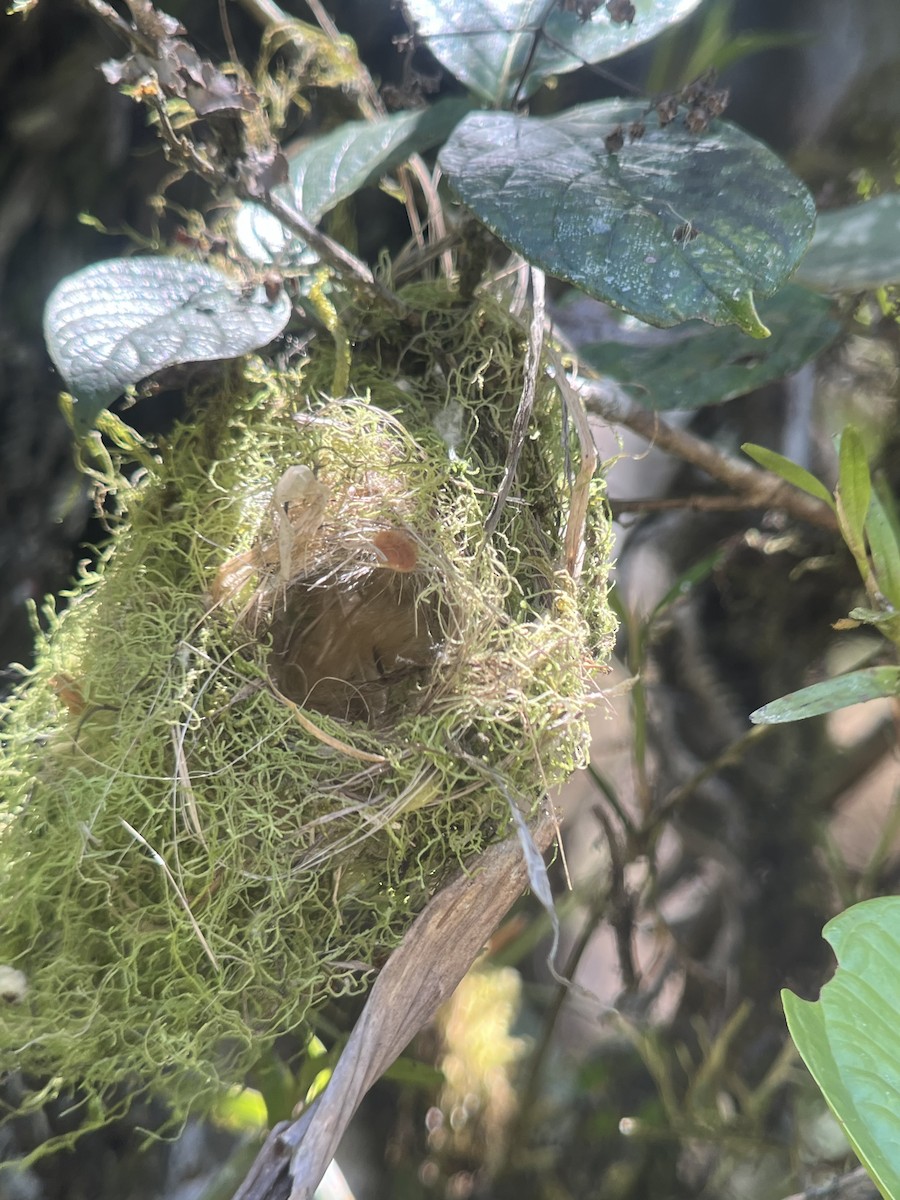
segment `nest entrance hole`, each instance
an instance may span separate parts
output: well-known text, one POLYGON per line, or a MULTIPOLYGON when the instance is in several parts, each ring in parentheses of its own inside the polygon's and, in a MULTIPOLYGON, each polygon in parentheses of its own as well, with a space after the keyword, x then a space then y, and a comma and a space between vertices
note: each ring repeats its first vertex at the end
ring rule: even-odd
POLYGON ((340 719, 384 726, 423 696, 445 642, 445 623, 437 599, 422 597, 423 579, 416 574, 376 568, 353 580, 322 583, 297 582, 288 588, 283 608, 271 621, 272 649, 269 666, 278 689, 297 704, 340 719))

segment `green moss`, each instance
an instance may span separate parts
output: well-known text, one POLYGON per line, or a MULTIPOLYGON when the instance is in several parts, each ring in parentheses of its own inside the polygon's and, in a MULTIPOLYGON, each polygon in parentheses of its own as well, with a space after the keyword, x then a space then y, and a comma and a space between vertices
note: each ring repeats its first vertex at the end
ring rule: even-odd
POLYGON ((361 991, 435 888, 509 827, 508 801, 496 786, 497 772, 526 808, 584 761, 592 660, 607 650, 613 624, 604 602, 608 551, 602 508, 595 505, 590 526, 596 544, 579 590, 558 569, 567 498, 558 398, 545 383, 513 496, 491 545, 484 542, 484 520, 503 467, 506 432, 521 389, 522 335, 500 308, 460 308, 447 293, 413 293, 414 324, 362 314, 351 328, 354 399, 324 398, 332 365, 327 347, 290 373, 250 363, 236 386, 206 400, 164 448, 158 466, 124 501, 128 514, 97 570, 86 576, 59 618, 50 611, 34 671, 8 704, 0 776, 0 961, 25 973, 28 992, 0 1021, 0 1061, 102 1101, 124 1080, 161 1092, 177 1114, 211 1108, 223 1087, 242 1081, 282 1034, 302 1031, 327 1000, 361 991), (417 650, 397 650, 387 668, 375 650, 371 681, 335 691, 317 683, 304 707, 273 689, 273 642, 311 638, 313 605, 355 605, 371 589, 412 619, 417 650), (311 534, 295 511, 273 509, 272 494, 287 467, 312 467, 326 504, 311 534), (399 531, 415 559, 414 570, 394 571, 377 544, 385 531, 399 531), (278 533, 290 521, 289 573, 278 533))

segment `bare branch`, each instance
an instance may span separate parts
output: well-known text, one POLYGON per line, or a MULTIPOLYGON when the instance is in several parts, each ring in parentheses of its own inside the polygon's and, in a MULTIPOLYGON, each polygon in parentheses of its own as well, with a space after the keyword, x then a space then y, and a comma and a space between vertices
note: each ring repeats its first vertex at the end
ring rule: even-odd
POLYGON ((618 499, 610 497, 608 501, 611 513, 615 519, 624 514, 658 512, 687 509, 697 511, 743 511, 757 506, 753 499, 742 495, 724 494, 703 494, 680 497, 618 499))
POLYGON ((580 389, 587 409, 610 423, 624 425, 652 444, 698 467, 742 496, 748 506, 766 508, 781 508, 795 517, 832 532, 837 532, 837 523, 833 512, 821 501, 798 490, 774 474, 720 451, 706 441, 669 425, 654 413, 640 407, 621 393, 594 381, 580 381, 580 389))

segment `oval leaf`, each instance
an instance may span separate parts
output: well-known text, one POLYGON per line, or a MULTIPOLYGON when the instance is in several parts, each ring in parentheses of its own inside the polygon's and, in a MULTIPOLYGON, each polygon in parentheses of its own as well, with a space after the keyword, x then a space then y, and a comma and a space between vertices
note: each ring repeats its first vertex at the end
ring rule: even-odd
POLYGON ((839 324, 831 318, 829 305, 807 290, 790 285, 760 307, 760 317, 771 332, 769 340, 750 344, 743 332, 733 329, 711 329, 705 324, 685 329, 685 335, 664 345, 644 346, 608 341, 579 345, 578 354, 598 372, 615 378, 639 404, 655 410, 690 409, 720 403, 745 394, 794 371, 827 347, 841 330, 839 324))
POLYGON ((582 20, 576 12, 565 11, 558 0, 404 0, 409 19, 439 61, 481 99, 499 108, 530 96, 548 77, 611 58, 648 40, 694 11, 700 0, 634 0, 635 16, 632 22, 614 22, 605 6, 600 4, 589 20, 582 20))
POLYGON ((660 128, 648 120, 645 135, 610 154, 604 139, 646 116, 644 107, 618 100, 582 105, 553 118, 527 118, 498 113, 473 113, 458 125, 440 154, 440 163, 460 197, 498 236, 534 264, 651 324, 667 327, 695 317, 716 325, 737 324, 754 337, 768 334, 753 310, 753 296, 771 294, 795 268, 812 234, 815 211, 810 193, 766 147, 727 123, 715 122, 703 136, 693 135, 679 122, 660 128))
POLYGON ((768 703, 751 714, 750 719, 753 724, 767 724, 784 723, 826 714, 851 705, 879 698, 898 696, 900 692, 900 668, 887 666, 862 669, 812 685, 768 703))
POLYGON ((823 213, 819 216, 816 231, 809 250, 797 271, 797 279, 812 287, 825 291, 862 291, 900 282, 900 194, 892 193, 849 207, 823 213))
POLYGON ((132 385, 163 368, 181 364, 237 357, 266 345, 283 330, 291 314, 291 302, 283 291, 271 302, 262 286, 243 290, 232 280, 207 265, 160 257, 102 261, 65 278, 52 292, 44 311, 44 331, 49 353, 75 400, 74 417, 78 432, 89 430, 97 415, 132 385))
MULTIPOLYGON (((349 122, 307 143, 289 159, 290 187, 276 189, 309 219, 318 222, 327 211, 363 187, 370 185, 417 153, 426 150, 443 141, 459 121, 472 107, 467 99, 447 98, 423 109, 398 113, 376 121, 349 122)), ((260 205, 249 203, 242 206, 236 219, 235 231, 240 248, 257 262, 271 262, 289 247, 293 259, 298 239, 260 205)))
POLYGON ((800 1053, 860 1159, 885 1197, 900 1200, 900 1044, 896 1036, 900 997, 900 897, 880 897, 853 906, 824 926, 823 935, 834 949, 840 965, 833 979, 825 985, 817 1002, 804 1001, 788 991, 781 992, 789 1031, 800 1053))

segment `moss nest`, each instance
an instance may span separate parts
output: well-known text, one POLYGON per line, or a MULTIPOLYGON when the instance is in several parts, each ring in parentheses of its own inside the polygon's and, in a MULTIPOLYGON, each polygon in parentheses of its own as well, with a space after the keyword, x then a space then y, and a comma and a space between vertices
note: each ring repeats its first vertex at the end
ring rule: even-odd
POLYGON ((601 504, 590 507, 587 568, 577 587, 559 567, 575 447, 563 433, 560 398, 543 378, 513 493, 494 536, 485 540, 485 519, 504 468, 506 440, 523 382, 524 340, 519 326, 491 300, 463 306, 450 293, 422 287, 405 295, 414 319, 400 321, 367 311, 347 323, 353 353, 346 397, 327 399, 338 352, 316 344, 306 361, 280 373, 253 360, 212 396, 196 397, 193 416, 161 447, 157 464, 121 498, 127 513, 98 565, 86 572, 61 616, 48 607, 35 668, 7 704, 0 778, 0 960, 19 982, 0 1021, 0 1060, 88 1100, 91 1119, 101 1119, 118 1084, 163 1094, 176 1115, 210 1108, 230 1084, 243 1083, 284 1034, 304 1034, 328 1000, 360 992, 442 880, 508 831, 510 797, 526 812, 584 761, 594 665, 608 654, 613 623, 606 606, 607 528, 601 504))

